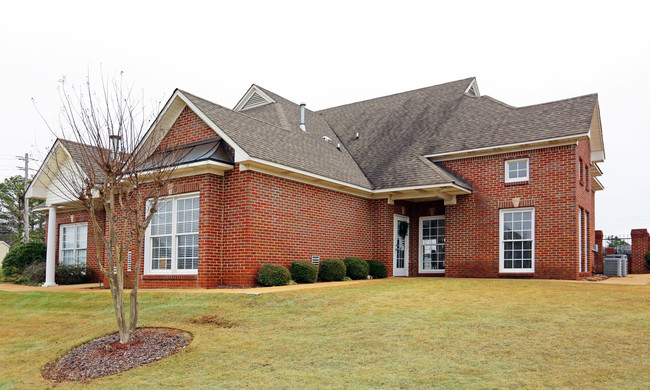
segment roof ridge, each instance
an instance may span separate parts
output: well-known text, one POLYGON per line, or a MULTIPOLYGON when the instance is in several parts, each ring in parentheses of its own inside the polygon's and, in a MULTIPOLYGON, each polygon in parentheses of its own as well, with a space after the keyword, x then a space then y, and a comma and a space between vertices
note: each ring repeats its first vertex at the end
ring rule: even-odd
MULTIPOLYGON (((182 93, 191 95, 194 97, 202 100, 206 102, 214 105, 221 109, 227 110, 232 113, 238 114, 254 120, 258 122, 266 124, 274 127, 280 130, 286 131, 285 129, 277 125, 243 113, 242 112, 233 110, 222 105, 200 97, 191 93, 178 89, 182 93)), ((269 104, 275 104, 274 102, 269 104)))
POLYGON ((522 109, 536 107, 553 104, 555 103, 566 102, 593 97, 598 98, 598 93, 589 93, 591 94, 587 94, 573 97, 564 99, 560 99, 548 102, 541 103, 535 104, 519 107, 516 108, 518 109, 522 109))
POLYGON ((459 83, 465 81, 471 81, 475 79, 475 77, 471 77, 469 78, 461 79, 453 81, 415 89, 396 93, 386 95, 368 99, 353 102, 331 107, 320 110, 317 112, 321 112, 352 105, 371 101, 381 99, 402 95, 434 88, 445 86, 450 84, 459 83))

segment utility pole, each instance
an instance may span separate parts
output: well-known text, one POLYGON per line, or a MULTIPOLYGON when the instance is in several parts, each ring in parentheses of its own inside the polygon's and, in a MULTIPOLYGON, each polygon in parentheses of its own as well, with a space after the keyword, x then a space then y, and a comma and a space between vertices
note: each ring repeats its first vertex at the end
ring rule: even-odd
POLYGON ((29 153, 25 153, 24 157, 20 156, 16 156, 20 160, 24 160, 24 192, 25 190, 24 199, 24 212, 23 216, 24 228, 24 241, 25 243, 29 242, 29 235, 30 231, 29 226, 29 203, 26 192, 28 186, 29 174, 29 159, 30 161, 29 153))

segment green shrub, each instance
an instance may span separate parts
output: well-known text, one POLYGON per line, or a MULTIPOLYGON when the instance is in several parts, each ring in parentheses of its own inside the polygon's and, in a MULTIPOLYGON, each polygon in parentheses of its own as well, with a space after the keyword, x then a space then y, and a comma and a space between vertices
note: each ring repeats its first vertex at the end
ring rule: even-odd
POLYGON ((276 286, 287 285, 291 280, 291 275, 288 269, 282 265, 274 264, 264 264, 260 269, 258 275, 258 281, 262 284, 266 286, 276 286))
POLYGON ((46 267, 46 263, 40 262, 31 265, 25 268, 17 282, 23 284, 39 284, 45 282, 46 267))
POLYGON ((2 264, 3 272, 4 276, 12 276, 17 273, 22 273, 26 268, 32 264, 45 261, 46 257, 46 246, 44 243, 36 242, 29 242, 27 243, 14 245, 9 251, 5 257, 2 264))
MULTIPOLYGON (((92 278, 92 271, 84 266, 78 266, 62 265, 55 268, 55 282, 61 285, 65 285, 86 283, 92 278)), ((44 283, 46 272, 46 263, 40 262, 28 266, 17 279, 16 282, 22 284, 31 284, 31 285, 44 283)))
POLYGON ((380 261, 374 260, 367 260, 367 262, 369 266, 369 275, 374 279, 386 278, 388 274, 387 269, 384 263, 380 261))
POLYGON ((291 277, 295 282, 300 283, 313 283, 316 281, 318 274, 318 267, 310 262, 308 261, 293 261, 290 266, 290 271, 291 277))
POLYGON ((645 254, 646 266, 648 271, 649 270, 650 272, 650 251, 647 251, 645 254))
POLYGON ((88 282, 89 278, 91 275, 91 271, 84 266, 61 265, 61 266, 56 267, 55 276, 55 280, 57 284, 67 285, 72 284, 79 284, 88 282))
POLYGON ((345 265, 342 260, 334 259, 325 259, 321 261, 319 270, 318 274, 321 281, 325 282, 334 281, 341 281, 345 279, 346 273, 346 269, 345 265))
POLYGON ((346 267, 346 275, 352 279, 355 280, 367 279, 369 272, 369 267, 367 262, 363 259, 359 257, 346 257, 343 261, 346 267))

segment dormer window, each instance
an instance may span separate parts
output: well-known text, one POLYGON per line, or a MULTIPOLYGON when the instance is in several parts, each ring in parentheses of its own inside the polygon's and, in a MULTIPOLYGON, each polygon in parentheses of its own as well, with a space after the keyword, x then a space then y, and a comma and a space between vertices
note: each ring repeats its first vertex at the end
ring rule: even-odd
POLYGON ((526 159, 509 160, 505 162, 505 183, 520 182, 529 180, 529 158, 524 158, 526 159))

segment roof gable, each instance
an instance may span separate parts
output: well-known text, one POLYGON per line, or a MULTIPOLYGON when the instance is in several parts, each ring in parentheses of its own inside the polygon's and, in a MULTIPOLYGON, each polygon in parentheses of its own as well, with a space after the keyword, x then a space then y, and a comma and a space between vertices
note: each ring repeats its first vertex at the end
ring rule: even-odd
POLYGON ((236 111, 243 111, 248 109, 262 106, 268 104, 274 103, 273 99, 263 91, 255 85, 253 84, 240 100, 237 104, 233 110, 236 111))

